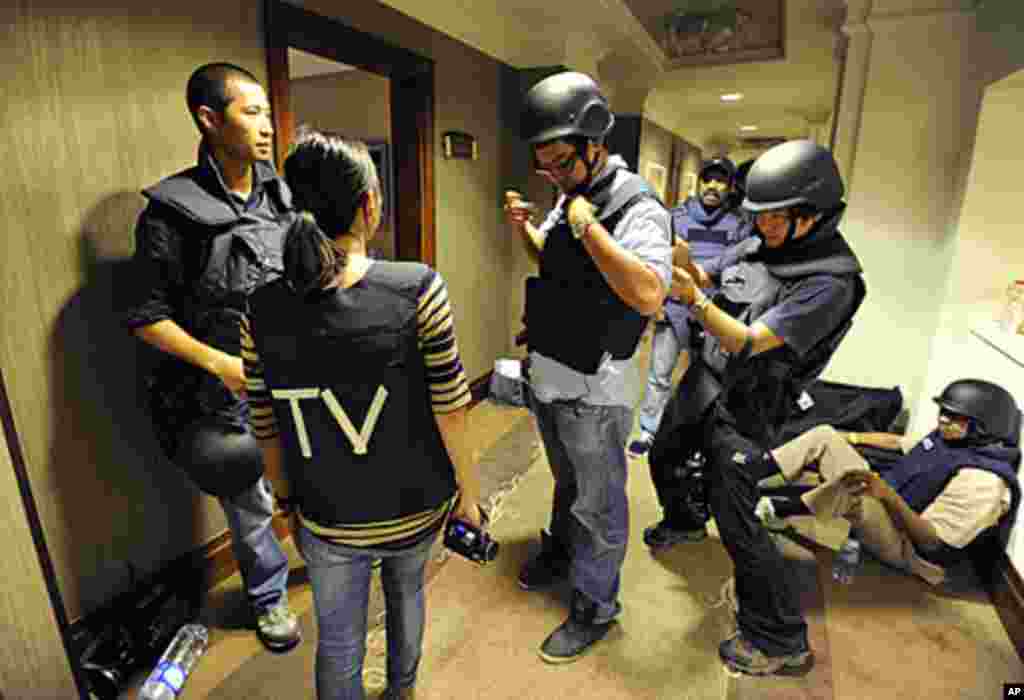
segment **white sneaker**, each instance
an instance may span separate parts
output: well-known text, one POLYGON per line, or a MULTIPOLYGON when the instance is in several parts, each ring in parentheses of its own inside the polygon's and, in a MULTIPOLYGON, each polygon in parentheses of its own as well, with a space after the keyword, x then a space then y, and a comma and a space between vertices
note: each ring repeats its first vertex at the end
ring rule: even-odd
POLYGON ((781 532, 789 529, 789 524, 785 518, 778 517, 775 511, 772 499, 768 497, 761 497, 755 507, 754 513, 767 529, 776 532, 781 532))

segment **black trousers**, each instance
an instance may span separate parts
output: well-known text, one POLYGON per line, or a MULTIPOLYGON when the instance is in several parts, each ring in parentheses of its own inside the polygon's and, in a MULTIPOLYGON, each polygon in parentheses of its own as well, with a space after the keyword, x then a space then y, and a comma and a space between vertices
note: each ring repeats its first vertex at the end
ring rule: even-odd
POLYGON ((666 516, 680 518, 683 526, 687 524, 686 508, 679 508, 680 491, 671 482, 671 470, 680 463, 676 461, 696 446, 705 456, 709 507, 724 545, 733 561, 739 611, 737 621, 741 634, 769 657, 784 655, 807 649, 807 626, 800 609, 792 572, 753 510, 759 497, 758 480, 778 472, 778 466, 767 449, 739 432, 716 406, 712 407, 698 424, 672 427, 663 423, 649 454, 652 477, 666 516))

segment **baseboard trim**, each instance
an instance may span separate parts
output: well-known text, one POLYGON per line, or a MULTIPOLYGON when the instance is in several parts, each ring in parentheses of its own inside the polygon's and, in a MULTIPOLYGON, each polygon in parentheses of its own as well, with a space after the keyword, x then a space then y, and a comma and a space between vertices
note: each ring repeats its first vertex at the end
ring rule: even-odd
POLYGON ((1004 550, 997 559, 989 586, 992 602, 1020 658, 1024 662, 1024 581, 1004 550))

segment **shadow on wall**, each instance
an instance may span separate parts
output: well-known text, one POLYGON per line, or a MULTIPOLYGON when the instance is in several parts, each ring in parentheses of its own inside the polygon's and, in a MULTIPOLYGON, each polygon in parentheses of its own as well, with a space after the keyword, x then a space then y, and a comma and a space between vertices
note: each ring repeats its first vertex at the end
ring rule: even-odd
POLYGON ((121 192, 102 200, 84 219, 79 240, 82 287, 62 308, 50 338, 51 416, 50 480, 56 513, 62 527, 49 534, 64 539, 56 549, 64 554, 56 566, 70 620, 84 616, 130 586, 132 566, 141 578, 155 571, 161 564, 194 547, 197 537, 196 490, 159 449, 146 410, 144 378, 160 354, 132 336, 119 323, 125 302, 130 258, 124 256, 125 242, 133 240, 134 224, 146 201, 136 192, 121 192))

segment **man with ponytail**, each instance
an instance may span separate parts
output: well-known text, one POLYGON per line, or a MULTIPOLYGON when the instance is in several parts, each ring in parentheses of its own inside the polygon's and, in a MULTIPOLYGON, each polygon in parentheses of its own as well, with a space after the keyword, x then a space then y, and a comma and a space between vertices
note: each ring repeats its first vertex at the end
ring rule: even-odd
POLYGON ((299 214, 284 245, 284 276, 255 292, 241 336, 252 422, 270 473, 279 476, 274 490, 288 495, 296 516, 298 540, 313 590, 319 635, 315 670, 318 700, 362 700, 368 598, 372 567, 379 558, 387 612, 387 700, 413 699, 424 631, 424 571, 431 547, 449 516, 480 528, 479 483, 465 436, 470 390, 460 358, 444 279, 434 269, 419 263, 372 260, 366 247, 379 228, 383 203, 378 176, 365 144, 310 131, 300 136, 283 169, 299 214))
POLYGON ((197 165, 167 178, 142 193, 150 200, 137 223, 133 289, 124 325, 142 340, 167 354, 148 382, 149 406, 158 440, 165 454, 186 472, 201 491, 218 499, 225 513, 234 549, 261 641, 273 651, 286 651, 301 641, 298 621, 287 605, 288 560, 272 528, 274 503, 257 443, 250 432, 238 328, 250 293, 259 285, 278 278, 282 271, 282 240, 292 219, 290 194, 271 163, 273 130, 266 91, 249 71, 225 62, 198 67, 187 82, 186 103, 201 136, 197 165))

